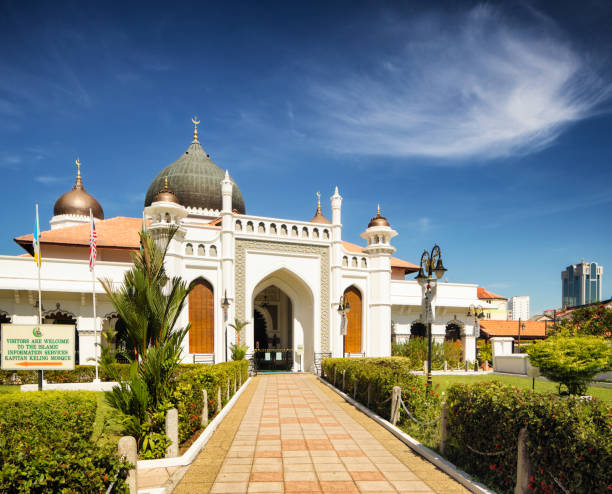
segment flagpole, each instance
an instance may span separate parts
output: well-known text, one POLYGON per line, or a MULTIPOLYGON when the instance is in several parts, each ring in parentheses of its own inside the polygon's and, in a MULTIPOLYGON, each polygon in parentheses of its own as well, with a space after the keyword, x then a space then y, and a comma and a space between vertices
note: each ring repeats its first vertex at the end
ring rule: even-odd
MULTIPOLYGON (((37 266, 38 288, 38 322, 39 326, 42 325, 42 307, 41 284, 41 252, 39 240, 40 233, 39 220, 38 204, 36 204, 36 230, 34 234, 38 243, 38 253, 35 253, 37 256, 36 262, 37 266)), ((38 390, 42 392, 43 384, 43 378, 44 380, 43 370, 38 370, 38 390)))

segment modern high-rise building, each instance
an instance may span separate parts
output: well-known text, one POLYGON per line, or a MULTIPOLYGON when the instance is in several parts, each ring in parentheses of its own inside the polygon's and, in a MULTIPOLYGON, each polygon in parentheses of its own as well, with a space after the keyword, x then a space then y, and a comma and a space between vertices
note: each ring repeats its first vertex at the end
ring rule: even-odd
POLYGON ((603 267, 594 262, 587 263, 583 260, 578 264, 569 266, 561 273, 562 283, 562 307, 573 307, 593 303, 602 300, 602 285, 603 267))
POLYGON ((529 296, 517 296, 511 297, 508 301, 508 320, 528 320, 530 316, 529 305, 530 300, 529 296))

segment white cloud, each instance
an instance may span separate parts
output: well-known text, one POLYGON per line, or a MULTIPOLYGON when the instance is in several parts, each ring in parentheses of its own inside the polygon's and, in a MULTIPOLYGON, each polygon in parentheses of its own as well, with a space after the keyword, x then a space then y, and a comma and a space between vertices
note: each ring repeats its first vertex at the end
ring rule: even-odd
POLYGON ((510 21, 490 6, 479 6, 461 18, 437 16, 424 17, 392 27, 403 44, 399 53, 378 58, 373 70, 340 76, 332 82, 311 84, 316 115, 315 129, 328 146, 340 152, 404 157, 419 156, 436 158, 497 157, 534 152, 551 144, 568 124, 592 116, 612 93, 612 85, 598 76, 594 61, 580 54, 566 40, 550 20, 535 15, 530 26, 510 21))
POLYGON ((52 176, 36 176, 34 180, 45 185, 49 184, 53 184, 61 181, 65 181, 65 178, 63 178, 52 176))

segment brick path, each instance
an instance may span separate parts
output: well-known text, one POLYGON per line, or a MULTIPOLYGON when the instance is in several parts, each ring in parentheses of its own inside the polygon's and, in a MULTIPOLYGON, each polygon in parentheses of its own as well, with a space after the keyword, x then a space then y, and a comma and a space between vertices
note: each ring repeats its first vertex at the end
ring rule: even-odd
POLYGON ((306 374, 261 375, 252 382, 235 407, 205 449, 191 466, 174 492, 178 494, 194 493, 211 494, 234 493, 364 493, 380 492, 407 493, 460 493, 468 491, 434 466, 415 454, 387 431, 317 381, 314 376, 306 374))

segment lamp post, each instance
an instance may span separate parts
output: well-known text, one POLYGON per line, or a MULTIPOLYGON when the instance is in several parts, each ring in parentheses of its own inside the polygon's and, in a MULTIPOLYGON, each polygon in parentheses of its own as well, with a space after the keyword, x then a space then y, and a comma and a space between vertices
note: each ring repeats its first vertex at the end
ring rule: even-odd
POLYGON ((228 361, 227 356, 228 336, 227 331, 228 333, 227 325, 228 311, 230 306, 230 302, 227 297, 227 292, 225 289, 224 296, 224 297, 221 303, 221 304, 223 311, 224 316, 225 336, 225 361, 228 361))
MULTIPOLYGON (((481 305, 476 306, 472 304, 468 307, 467 317, 474 317, 474 333, 475 341, 480 335, 480 325, 479 320, 485 317, 484 311, 481 305)), ((479 350, 476 344, 476 356, 474 366, 475 371, 479 370, 478 369, 479 357, 479 350)))
POLYGON ((441 278, 447 270, 443 265, 439 246, 436 244, 429 253, 426 249, 421 256, 419 271, 415 279, 424 290, 424 295, 426 307, 425 319, 427 324, 428 350, 427 364, 427 382, 426 393, 428 394, 432 385, 431 370, 432 321, 433 316, 432 303, 432 290, 437 284, 437 280, 441 278))
MULTIPOLYGON (((346 294, 342 294, 340 298, 337 311, 341 318, 341 332, 340 330, 341 335, 346 336, 347 332, 347 315, 350 311, 351 307, 346 294)), ((343 338, 343 358, 345 355, 345 338, 343 338)))

